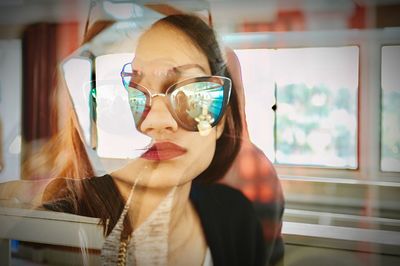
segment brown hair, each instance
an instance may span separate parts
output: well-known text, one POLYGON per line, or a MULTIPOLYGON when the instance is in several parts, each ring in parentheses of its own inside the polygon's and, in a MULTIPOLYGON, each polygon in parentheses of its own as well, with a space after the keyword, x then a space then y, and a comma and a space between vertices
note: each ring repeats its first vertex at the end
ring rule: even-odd
MULTIPOLYGON (((197 177, 193 182, 206 183, 211 183, 223 178, 226 173, 229 169, 237 155, 240 148, 243 128, 238 98, 238 93, 233 82, 232 84, 232 90, 228 107, 226 111, 226 120, 224 130, 221 136, 217 141, 215 153, 213 158, 208 168, 197 177)), ((168 16, 156 22, 152 27, 165 23, 173 27, 186 35, 201 52, 207 57, 212 75, 221 75, 232 79, 228 69, 214 32, 203 20, 196 16, 184 14, 173 15, 168 16)))
MULTIPOLYGON (((59 211, 68 211, 82 215, 98 217, 106 235, 110 233, 116 222, 124 205, 122 197, 117 197, 117 201, 113 195, 113 200, 105 200, 106 195, 112 195, 106 191, 110 184, 102 181, 95 184, 92 180, 87 180, 83 183, 73 181, 63 182, 55 182, 44 198, 44 207, 59 211), (106 202, 115 204, 115 207, 105 205, 106 202), (63 198, 57 206, 57 197, 63 198), (69 208, 64 208, 66 199, 68 203, 69 208), (87 195, 93 193, 89 200, 87 195), (101 205, 105 208, 95 208, 101 205)), ((223 133, 217 141, 215 154, 209 166, 193 182, 210 183, 215 182, 223 177, 229 169, 240 149, 242 134, 242 121, 237 92, 233 84, 229 105, 225 113, 226 118, 223 133)), ((205 22, 196 16, 183 14, 168 16, 156 22, 152 27, 165 23, 185 34, 200 50, 207 57, 212 75, 219 75, 231 78, 214 32, 205 22)), ((53 154, 60 152, 64 149, 60 144, 67 144, 72 145, 77 156, 70 156, 63 162, 55 161, 51 163, 62 163, 69 171, 59 172, 52 172, 53 177, 69 177, 73 178, 86 177, 88 173, 94 173, 87 157, 82 157, 85 152, 82 141, 73 125, 75 121, 71 118, 69 126, 65 127, 63 131, 75 133, 60 133, 57 140, 49 143, 48 147, 57 147, 54 151, 50 148, 46 150, 53 154), (71 139, 65 142, 64 138, 71 139)), ((128 231, 132 230, 126 219, 124 223, 128 231)), ((105 25, 100 25, 96 29, 106 29, 105 25)), ((100 31, 92 29, 88 31, 96 34, 100 31)), ((84 41, 90 41, 90 37, 84 41)))
MULTIPOLYGON (((72 108, 72 104, 69 97, 63 97, 63 104, 67 105, 67 113, 65 114, 65 119, 62 123, 62 129, 55 130, 56 132, 39 150, 30 154, 30 150, 34 148, 32 144, 25 144, 25 150, 28 155, 22 166, 22 175, 24 179, 31 179, 54 178, 60 177, 65 178, 75 178, 75 179, 94 176, 94 172, 79 133, 76 126, 77 120, 76 116, 72 108)), ((57 69, 56 80, 57 88, 51 98, 51 108, 53 117, 51 126, 56 128, 59 121, 58 95, 68 95, 67 86, 59 68, 57 69)), ((98 21, 91 27, 84 37, 82 44, 89 42, 102 31, 113 25, 114 21, 98 21)))

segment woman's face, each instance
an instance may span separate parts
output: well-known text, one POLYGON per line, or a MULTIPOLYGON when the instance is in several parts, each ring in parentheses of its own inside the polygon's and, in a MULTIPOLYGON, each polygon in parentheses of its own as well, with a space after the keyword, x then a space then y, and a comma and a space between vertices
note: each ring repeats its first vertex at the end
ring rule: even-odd
MULTIPOLYGON (((192 180, 208 167, 214 155, 216 142, 223 130, 222 122, 211 130, 206 136, 201 136, 199 132, 187 131, 180 126, 169 111, 166 98, 162 96, 157 96, 152 98, 151 108, 148 113, 138 126, 138 130, 152 138, 152 144, 150 150, 144 153, 141 158, 131 163, 137 167, 141 167, 142 178, 138 183, 150 187, 168 187, 183 184, 192 180)), ((190 78, 212 75, 210 69, 207 58, 198 49, 184 34, 168 25, 157 25, 142 36, 138 44, 132 66, 134 73, 141 73, 136 78, 135 82, 149 89, 152 94, 165 92, 168 87, 177 82, 190 78), (173 69, 180 69, 178 72, 173 69), (190 66, 186 68, 180 66, 190 66)))

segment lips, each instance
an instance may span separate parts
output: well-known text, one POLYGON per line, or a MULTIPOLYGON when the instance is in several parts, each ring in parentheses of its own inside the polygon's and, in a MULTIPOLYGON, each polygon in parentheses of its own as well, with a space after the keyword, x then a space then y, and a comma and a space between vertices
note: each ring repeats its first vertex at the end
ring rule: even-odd
POLYGON ((145 153, 141 155, 141 159, 142 158, 149 160, 161 161, 164 160, 170 160, 186 153, 187 151, 186 149, 180 146, 170 142, 157 142, 159 143, 154 143, 145 153))

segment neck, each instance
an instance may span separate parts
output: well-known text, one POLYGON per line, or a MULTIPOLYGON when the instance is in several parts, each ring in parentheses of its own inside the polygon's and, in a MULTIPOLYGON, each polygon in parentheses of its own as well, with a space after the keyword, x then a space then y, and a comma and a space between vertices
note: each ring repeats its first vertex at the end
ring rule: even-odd
MULTIPOLYGON (((192 183, 189 182, 175 187, 171 208, 165 217, 157 217, 157 221, 162 221, 160 219, 168 219, 168 231, 159 232, 165 236, 168 242, 167 255, 169 265, 175 265, 179 264, 184 265, 196 259, 201 262, 204 257, 206 248, 206 242, 201 229, 201 223, 194 208, 189 199, 189 195, 192 183), (191 254, 192 250, 197 250, 195 259, 191 254), (177 263, 182 261, 185 263, 177 263)), ((139 228, 168 195, 174 187, 158 189, 140 186, 138 184, 135 188, 128 214, 134 230, 138 229, 141 235, 145 234, 145 239, 155 235, 148 232, 144 232, 139 228)), ((127 199, 132 187, 132 185, 125 185, 125 189, 119 189, 126 200, 127 199)), ((146 243, 142 238, 139 243, 146 243)))
MULTIPOLYGON (((133 197, 129 212, 133 228, 138 228, 156 209, 168 195, 174 187, 159 189, 137 186, 133 193, 133 197)), ((190 205, 189 196, 191 185, 191 181, 182 185, 177 186, 173 195, 172 206, 168 217, 164 217, 170 219, 170 234, 175 229, 178 223, 187 219, 190 213, 190 205)))
MULTIPOLYGON (((134 229, 139 227, 161 203, 164 200, 174 187, 158 188, 145 187, 137 184, 133 192, 131 203, 129 210, 129 215, 132 226, 134 229)), ((176 187, 174 194, 169 218, 170 220, 170 234, 173 233, 180 223, 188 222, 192 219, 193 210, 189 200, 189 195, 192 182, 187 182, 176 187)), ((114 178, 115 182, 123 198, 127 200, 133 184, 126 183, 118 178, 114 178)))

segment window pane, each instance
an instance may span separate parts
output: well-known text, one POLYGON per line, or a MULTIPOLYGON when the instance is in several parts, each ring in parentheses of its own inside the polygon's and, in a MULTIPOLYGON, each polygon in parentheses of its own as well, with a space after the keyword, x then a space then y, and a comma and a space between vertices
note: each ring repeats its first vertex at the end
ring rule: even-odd
POLYGON ((357 105, 359 54, 359 47, 352 46, 350 47, 310 48, 280 49, 276 50, 273 67, 277 93, 277 100, 278 104, 276 122, 276 163, 347 168, 357 168, 357 105))
POLYGON ((238 50, 235 50, 241 65, 242 76, 246 103, 246 116, 249 132, 252 142, 256 144, 267 156, 273 162, 275 157, 274 146, 273 130, 274 122, 274 113, 271 108, 275 101, 274 98, 274 84, 272 74, 273 66, 272 59, 274 50, 270 49, 242 49, 238 50))
POLYGON ((387 171, 400 172, 400 86, 399 88, 400 80, 399 70, 400 68, 400 46, 386 46, 382 48, 382 67, 381 72, 382 102, 381 119, 382 122, 381 127, 381 167, 382 171, 387 171))
POLYGON ((22 88, 21 84, 22 78, 22 44, 21 40, 0 40, 0 121, 0 182, 9 181, 19 179, 21 173, 20 169, 21 159, 21 115, 22 93, 22 88))

